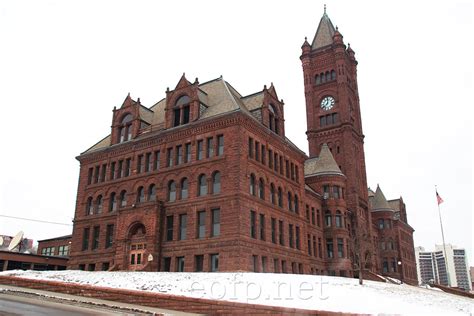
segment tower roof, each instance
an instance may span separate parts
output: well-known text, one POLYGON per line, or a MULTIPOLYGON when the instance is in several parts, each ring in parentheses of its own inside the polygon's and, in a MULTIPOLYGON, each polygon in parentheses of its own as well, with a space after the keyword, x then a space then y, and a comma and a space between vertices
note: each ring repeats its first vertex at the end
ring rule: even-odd
POLYGON ((335 175, 343 175, 329 148, 325 142, 322 147, 318 158, 314 158, 310 159, 305 162, 305 176, 318 175, 326 175, 330 174, 335 175))
POLYGON ((389 204, 382 191, 379 185, 377 185, 377 187, 373 200, 372 205, 372 209, 375 210, 392 210, 392 209, 389 204))
POLYGON ((335 32, 335 29, 331 21, 326 12, 326 7, 324 13, 320 21, 315 35, 311 46, 313 50, 326 46, 333 44, 333 36, 335 32))

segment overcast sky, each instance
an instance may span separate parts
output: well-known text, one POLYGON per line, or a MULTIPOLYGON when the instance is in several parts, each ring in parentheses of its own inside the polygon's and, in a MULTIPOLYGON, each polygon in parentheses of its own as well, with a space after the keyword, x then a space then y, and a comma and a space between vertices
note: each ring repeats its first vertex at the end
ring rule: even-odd
MULTIPOLYGON (((74 215, 79 166, 75 157, 110 133, 113 106, 121 105, 128 92, 148 107, 163 98, 167 87, 174 88, 183 72, 192 82, 196 76, 202 83, 222 75, 243 95, 254 93, 273 82, 280 98, 285 101, 286 135, 303 150, 307 152, 304 91, 300 55, 305 35, 312 41, 326 2, 328 15, 354 50, 359 63, 358 78, 364 134, 368 183, 374 190, 379 183, 388 200, 402 196, 407 206, 409 224, 415 229, 415 246, 423 246, 429 250, 442 241, 435 192, 435 184, 445 202, 441 206, 446 241, 467 249, 473 266, 472 149, 473 64, 473 4, 469 1, 132 1, 0 1, 0 101, 1 107, 0 214, 70 224, 74 215)), ((38 240, 70 233, 73 227, 10 219, 0 216, 0 234, 13 235, 22 229, 27 237, 38 240)))

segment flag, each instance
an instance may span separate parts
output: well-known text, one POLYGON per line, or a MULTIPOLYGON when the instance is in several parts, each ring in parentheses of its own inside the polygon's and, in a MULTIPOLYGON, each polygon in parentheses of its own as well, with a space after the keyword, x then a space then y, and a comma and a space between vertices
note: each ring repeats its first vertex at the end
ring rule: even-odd
POLYGON ((440 196, 436 190, 436 192, 437 201, 438 205, 439 205, 444 202, 442 198, 440 196))

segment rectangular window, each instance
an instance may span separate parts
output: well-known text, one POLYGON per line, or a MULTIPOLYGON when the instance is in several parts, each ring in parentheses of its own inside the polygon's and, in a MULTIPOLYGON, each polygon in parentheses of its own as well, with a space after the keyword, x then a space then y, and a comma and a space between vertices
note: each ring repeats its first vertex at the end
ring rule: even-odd
POLYGON ((187 143, 186 145, 185 143, 185 163, 187 163, 191 161, 191 143, 187 143))
POLYGON ((282 267, 282 273, 287 273, 287 265, 285 260, 283 260, 281 261, 282 267))
POLYGON ((337 113, 333 113, 332 116, 332 120, 335 125, 338 121, 338 115, 337 113))
POLYGON ((64 246, 59 246, 58 251, 58 255, 61 256, 68 256, 69 252, 69 245, 62 245, 64 246))
POLYGON ((329 185, 323 185, 323 197, 324 199, 328 199, 329 197, 329 191, 330 193, 329 185))
POLYGON ((271 233, 272 243, 275 243, 276 245, 276 220, 275 218, 271 218, 271 233))
POLYGON ((187 215, 185 214, 180 214, 179 217, 179 240, 186 240, 186 235, 187 219, 187 215))
POLYGON ((316 215, 317 222, 317 226, 320 227, 321 225, 320 215, 320 211, 318 208, 317 213, 317 217, 316 215))
POLYGON ((168 148, 167 151, 167 167, 169 167, 173 166, 173 148, 168 148))
POLYGON ((253 272, 258 272, 258 257, 257 255, 253 255, 252 257, 253 265, 253 272))
POLYGON ((99 246, 99 242, 100 226, 94 226, 93 231, 93 237, 92 250, 94 250, 98 248, 99 246))
POLYGON ((184 272, 184 257, 177 257, 176 260, 176 264, 177 266, 176 271, 179 272, 184 272))
POLYGON ((315 225, 315 211, 313 206, 311 209, 311 220, 313 225, 315 225))
POLYGON ((295 165, 295 178, 296 182, 300 183, 299 182, 299 172, 298 167, 299 166, 295 165))
POLYGON ((278 160, 278 155, 276 152, 274 155, 274 171, 277 172, 278 172, 279 166, 279 162, 278 164, 279 158, 278 160))
POLYGON ((256 238, 256 215, 255 211, 250 211, 250 234, 252 238, 256 238))
POLYGON ((250 158, 253 158, 253 139, 249 137, 248 144, 248 153, 250 158))
POLYGON ((340 258, 344 258, 344 250, 343 239, 341 238, 337 238, 338 250, 338 257, 340 258))
POLYGON ((125 177, 127 177, 131 175, 131 158, 127 158, 126 160, 125 169, 125 177))
POLYGON ((183 150, 181 145, 177 145, 179 146, 176 146, 176 165, 179 165, 183 163, 183 150))
POLYGON ((88 179, 87 183, 89 186, 92 182, 93 174, 93 168, 91 168, 93 167, 89 168, 88 173, 88 179))
POLYGON ((257 141, 255 141, 255 160, 258 161, 260 160, 260 143, 257 141))
POLYGON ((217 138, 217 154, 218 156, 222 156, 224 153, 224 136, 222 135, 218 135, 217 138))
POLYGON ((96 166, 95 168, 94 177, 94 183, 98 183, 99 181, 99 176, 100 166, 96 166))
POLYGON ((294 248, 293 231, 293 225, 291 224, 289 224, 289 246, 290 248, 294 248))
POLYGON ((264 166, 266 164, 266 160, 265 162, 266 156, 266 149, 264 145, 262 143, 261 148, 261 162, 264 166))
POLYGON ((139 174, 143 172, 143 155, 138 155, 137 160, 137 173, 139 174))
POLYGON ((160 151, 155 151, 154 156, 154 170, 159 170, 160 166, 160 151))
POLYGON ((211 254, 210 257, 210 271, 213 272, 218 272, 219 270, 219 254, 211 254))
POLYGON ((313 256, 316 257, 317 255, 316 241, 316 237, 314 235, 313 238, 313 256))
POLYGON ((115 175, 116 169, 115 170, 116 164, 116 162, 111 162, 110 176, 110 180, 114 180, 115 179, 115 175))
POLYGON ((174 216, 172 215, 170 215, 166 217, 166 241, 172 241, 173 239, 173 234, 174 216))
POLYGON ((83 251, 87 250, 89 246, 89 242, 90 228, 84 228, 83 233, 82 247, 82 251, 83 251))
POLYGON ((203 153, 203 140, 199 140, 197 143, 197 160, 202 160, 204 158, 203 153))
POLYGON ((260 214, 259 216, 260 228, 260 240, 265 240, 265 218, 264 214, 260 214))
POLYGON ((280 174, 283 175, 284 171, 283 158, 282 156, 279 156, 279 160, 280 174))
POLYGON ((276 258, 274 258, 273 261, 274 269, 274 273, 279 273, 279 260, 276 258))
POLYGON ((328 238, 327 240, 326 238, 327 254, 327 258, 332 258, 334 257, 333 250, 333 242, 332 238, 328 238))
POLYGON ((273 151, 269 149, 268 152, 268 165, 271 170, 273 167, 273 151))
POLYGON ((166 272, 170 272, 171 270, 170 271, 171 265, 171 258, 169 257, 165 257, 163 260, 163 267, 162 271, 166 272))
POLYGON ((107 166, 106 164, 103 164, 101 170, 101 176, 100 180, 101 182, 105 182, 106 178, 107 166))
POLYGON ((267 257, 263 256, 262 257, 262 272, 268 272, 267 267, 267 257))
POLYGON ((326 126, 326 116, 320 116, 320 127, 322 127, 326 126))
POLYGON ((300 227, 298 226, 295 227, 296 241, 296 248, 299 250, 301 246, 300 245, 300 227))
POLYGON ((106 228, 106 235, 105 248, 110 248, 113 244, 114 225, 112 224, 108 224, 106 228))
POLYGON ((102 271, 108 271, 110 266, 110 263, 108 262, 103 262, 102 265, 102 271))
POLYGON ((145 172, 150 172, 152 170, 153 166, 152 160, 151 157, 152 153, 146 153, 145 160, 145 172))
POLYGON ((212 209, 212 237, 215 237, 220 235, 220 209, 212 209))
POLYGON ((290 174, 289 161, 285 159, 285 163, 286 177, 289 178, 290 178, 290 174))
POLYGON ((321 238, 318 238, 318 250, 319 258, 322 258, 322 243, 321 238))
POLYGON ((340 197, 339 191, 339 187, 337 186, 333 186, 333 194, 334 198, 339 199, 340 197))
POLYGON ((207 139, 207 158, 210 158, 214 156, 214 142, 212 137, 208 138, 207 139))
POLYGON ((205 236, 205 219, 206 215, 205 211, 199 211, 197 214, 197 238, 204 238, 205 236))
POLYGON ((183 109, 183 124, 185 124, 189 123, 190 113, 190 107, 188 106, 184 106, 183 109))
POLYGON ((291 179, 294 180, 295 180, 295 172, 294 165, 292 162, 290 165, 291 175, 291 179))
POLYGON ((312 255, 311 240, 311 235, 308 234, 307 237, 307 247, 308 255, 310 256, 312 255))
POLYGON ((195 272, 202 272, 203 270, 204 256, 202 255, 196 255, 195 258, 195 272))
POLYGON ((283 221, 280 220, 279 223, 279 241, 280 245, 284 245, 284 236, 283 225, 283 221))

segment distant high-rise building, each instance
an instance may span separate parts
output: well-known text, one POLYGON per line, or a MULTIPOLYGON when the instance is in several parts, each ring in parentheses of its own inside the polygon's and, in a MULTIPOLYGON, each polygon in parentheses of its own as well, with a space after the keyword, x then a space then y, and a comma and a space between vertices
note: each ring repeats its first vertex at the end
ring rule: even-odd
POLYGON ((425 251, 424 247, 416 247, 415 249, 418 277, 419 283, 422 284, 432 282, 443 285, 447 285, 460 288, 468 291, 472 289, 471 279, 468 270, 468 265, 465 250, 457 247, 450 244, 446 244, 446 256, 443 245, 436 245, 434 252, 425 251))

